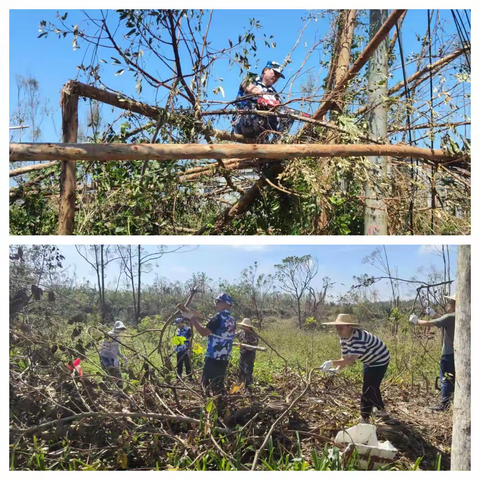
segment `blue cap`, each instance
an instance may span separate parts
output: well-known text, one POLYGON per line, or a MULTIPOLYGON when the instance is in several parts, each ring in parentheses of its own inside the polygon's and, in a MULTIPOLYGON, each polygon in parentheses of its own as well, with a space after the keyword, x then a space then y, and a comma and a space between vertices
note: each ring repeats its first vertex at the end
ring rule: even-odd
POLYGON ((176 325, 180 323, 185 322, 185 319, 183 317, 179 317, 174 320, 174 324, 176 325))
POLYGON ((278 62, 269 60, 271 61, 268 61, 265 67, 273 70, 280 75, 281 78, 285 78, 285 77, 282 72, 283 70, 283 68, 278 62))
POLYGON ((230 306, 233 305, 233 300, 231 296, 224 292, 223 292, 214 299, 225 303, 230 306))

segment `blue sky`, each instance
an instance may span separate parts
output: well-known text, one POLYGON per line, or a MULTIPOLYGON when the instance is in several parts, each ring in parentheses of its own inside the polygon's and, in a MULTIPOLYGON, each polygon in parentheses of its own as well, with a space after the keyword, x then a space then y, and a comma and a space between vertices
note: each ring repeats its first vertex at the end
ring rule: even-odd
MULTIPOLYGON (((287 256, 296 256, 311 255, 317 258, 320 264, 319 273, 312 285, 320 288, 323 277, 328 276, 336 284, 331 293, 335 295, 346 293, 354 282, 353 276, 365 273, 377 276, 381 275, 375 268, 361 263, 362 259, 377 247, 373 245, 240 245, 233 246, 201 245, 195 248, 191 246, 186 247, 187 253, 166 255, 152 265, 152 272, 142 277, 146 284, 153 283, 156 275, 175 281, 186 281, 195 273, 204 272, 215 281, 225 279, 231 282, 240 278, 240 272, 257 261, 259 273, 275 273, 274 265, 279 263, 287 256)), ((416 276, 420 280, 425 280, 426 276, 418 273, 420 267, 424 268, 425 273, 429 272, 432 266, 443 271, 443 263, 437 252, 440 247, 411 245, 386 245, 391 271, 397 268, 399 277, 406 279, 416 276)), ((96 277, 91 267, 78 254, 73 245, 61 245, 60 248, 66 258, 63 264, 70 276, 75 270, 78 280, 87 279, 96 285, 96 277)), ((375 285, 380 294, 389 299, 390 288, 385 280, 375 285)), ((452 278, 455 278, 456 266, 456 246, 450 246, 451 269, 452 278)), ((116 282, 119 268, 112 264, 107 271, 107 281, 116 282)), ((405 286, 402 291, 403 295, 410 296, 413 291, 405 286)), ((156 246, 144 246, 149 253, 157 250, 156 246)))
MULTIPOLYGON (((77 77, 77 65, 89 62, 92 51, 85 46, 73 52, 70 36, 59 40, 56 35, 38 39, 40 20, 56 22, 56 10, 10 10, 10 114, 16 108, 15 75, 35 76, 40 84, 42 95, 49 99, 53 114, 52 119, 45 119, 42 126, 43 134, 40 141, 53 142, 60 140, 60 117, 59 96, 61 88, 68 80, 77 77)), ((236 39, 251 18, 258 19, 264 28, 256 32, 257 39, 259 67, 251 70, 259 71, 269 58, 282 62, 297 40, 306 10, 216 10, 213 16, 210 39, 214 46, 227 46, 227 38, 236 39), (267 48, 261 40, 264 34, 268 38, 274 34, 275 49, 267 48)), ((402 30, 405 53, 417 52, 421 49, 416 33, 423 37, 426 26, 426 10, 410 10, 407 14, 402 30)), ((227 60, 219 60, 210 79, 209 92, 219 84, 218 78, 223 78, 222 86, 225 92, 225 99, 210 93, 209 99, 228 100, 235 98, 241 76, 237 67, 229 71, 227 60)), ((308 51, 316 40, 324 36, 328 28, 328 19, 319 19, 308 27, 302 40, 292 56, 293 63, 286 69, 286 79, 298 69, 308 51)), ((102 65, 104 82, 109 85, 135 97, 135 82, 131 73, 127 72, 117 77, 113 75, 121 67, 111 65, 111 52, 100 53, 98 57, 106 59, 109 63, 102 65)), ((326 69, 319 70, 320 50, 311 56, 305 68, 321 80, 326 76, 326 69)), ((67 25, 84 24, 85 16, 78 10, 68 10, 69 15, 66 21, 67 25)), ((448 33, 454 33, 454 26, 450 11, 442 10, 441 15, 448 33)), ((155 103, 153 92, 145 85, 140 99, 148 103, 155 103)), ((394 77, 388 82, 391 87, 401 79, 401 69, 393 71, 394 77)), ((156 100, 161 106, 169 91, 160 89, 156 100)), ((103 113, 105 120, 113 118, 109 107, 105 107, 103 113)), ((407 66, 408 76, 415 72, 415 64, 407 66)), ((297 91, 306 76, 302 76, 293 88, 297 91)), ((94 17, 99 17, 98 12, 87 10, 94 17)), ((276 84, 279 89, 285 86, 285 82, 276 84)), ((110 18, 116 18, 111 11, 110 18)), ((66 11, 60 10, 61 15, 66 11)))

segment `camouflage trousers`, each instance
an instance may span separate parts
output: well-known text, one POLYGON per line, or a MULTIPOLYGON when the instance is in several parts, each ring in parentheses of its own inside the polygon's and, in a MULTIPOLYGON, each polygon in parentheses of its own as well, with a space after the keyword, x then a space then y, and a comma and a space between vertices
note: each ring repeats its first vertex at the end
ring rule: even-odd
POLYGON ((267 117, 251 114, 253 115, 240 115, 233 121, 234 133, 239 134, 248 139, 256 141, 258 143, 270 143, 279 138, 279 134, 288 132, 293 124, 293 120, 287 118, 267 117))
POLYGON ((117 380, 113 380, 119 388, 123 388, 123 384, 122 375, 118 363, 118 359, 116 360, 109 358, 100 355, 100 360, 101 366, 108 375, 115 378, 117 380))
POLYGON ((241 353, 239 365, 240 372, 239 376, 242 383, 245 383, 246 388, 253 383, 253 374, 255 358, 255 353, 257 352, 251 351, 246 351, 241 353))

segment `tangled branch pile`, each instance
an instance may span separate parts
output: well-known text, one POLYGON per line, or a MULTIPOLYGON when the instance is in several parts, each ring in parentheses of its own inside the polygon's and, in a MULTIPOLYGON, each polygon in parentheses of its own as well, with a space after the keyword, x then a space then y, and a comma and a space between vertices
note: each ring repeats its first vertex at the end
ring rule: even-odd
MULTIPOLYGON (((338 431, 351 425, 358 413, 358 404, 361 388, 359 380, 341 376, 325 377, 317 371, 303 372, 286 365, 281 372, 272 374, 270 382, 257 382, 254 388, 246 392, 238 385, 236 367, 230 367, 228 377, 228 394, 211 399, 201 391, 198 367, 190 380, 175 380, 168 368, 149 368, 140 363, 129 368, 123 390, 105 373, 90 373, 97 360, 63 344, 54 344, 42 335, 11 328, 10 400, 10 433, 11 469, 46 470, 176 469, 189 470, 328 470, 357 469, 356 456, 341 460, 337 450, 329 457, 326 449, 335 445, 333 439, 338 431), (77 356, 82 359, 84 376, 73 375, 66 365, 67 361, 77 356)), ((425 414, 431 392, 390 379, 385 388, 386 402, 395 419, 392 425, 378 424, 379 439, 388 439, 399 449, 400 454, 391 469, 410 469, 421 456, 420 469, 435 469, 441 454, 441 467, 449 468, 448 447, 451 441, 448 413, 441 420, 425 414)))

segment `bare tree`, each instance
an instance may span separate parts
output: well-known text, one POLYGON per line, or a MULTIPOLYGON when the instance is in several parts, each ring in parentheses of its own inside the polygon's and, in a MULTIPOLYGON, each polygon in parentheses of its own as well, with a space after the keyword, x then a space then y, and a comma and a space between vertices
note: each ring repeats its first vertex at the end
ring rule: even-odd
POLYGON ((117 245, 116 249, 120 259, 120 263, 132 293, 132 300, 135 324, 139 323, 141 316, 142 274, 151 272, 153 267, 151 262, 159 259, 168 253, 180 253, 184 247, 182 246, 169 250, 163 246, 159 246, 157 252, 149 253, 140 245, 135 246, 129 245, 117 245))
POLYGON ((80 256, 93 268, 97 276, 97 281, 99 296, 99 302, 102 314, 102 318, 104 318, 106 313, 105 288, 105 270, 110 263, 119 259, 121 257, 113 257, 110 246, 100 245, 92 245, 88 246, 76 245, 75 247, 80 256))
POLYGON ((382 246, 377 248, 369 255, 363 258, 362 261, 363 264, 369 264, 373 266, 379 270, 386 275, 389 279, 392 294, 392 298, 391 303, 392 309, 398 306, 399 289, 399 285, 397 280, 395 280, 397 273, 391 270, 388 258, 386 247, 382 246))
POLYGON ((310 255, 306 255, 301 257, 291 256, 283 259, 281 264, 275 265, 277 272, 276 276, 280 284, 280 288, 294 298, 296 303, 296 309, 299 327, 303 325, 302 316, 301 304, 304 294, 308 289, 311 282, 318 272, 318 260, 310 255))
POLYGON ((461 244, 458 248, 457 271, 457 281, 455 331, 454 349, 455 357, 455 390, 453 420, 453 428, 451 454, 451 470, 471 470, 471 464, 471 246, 461 244))
POLYGON ((266 299, 274 284, 274 278, 272 275, 258 274, 258 264, 256 261, 254 265, 249 267, 241 272, 241 278, 240 283, 244 286, 248 293, 251 301, 253 305, 258 323, 258 327, 262 328, 264 316, 263 312, 266 299))
POLYGON ((328 277, 323 277, 323 284, 321 289, 317 291, 312 287, 308 288, 309 292, 309 296, 310 310, 312 316, 316 319, 319 312, 319 310, 322 305, 324 305, 326 296, 328 291, 335 283, 330 281, 332 280, 328 277))

